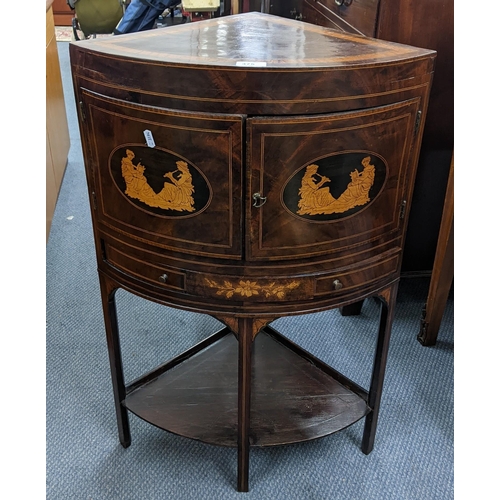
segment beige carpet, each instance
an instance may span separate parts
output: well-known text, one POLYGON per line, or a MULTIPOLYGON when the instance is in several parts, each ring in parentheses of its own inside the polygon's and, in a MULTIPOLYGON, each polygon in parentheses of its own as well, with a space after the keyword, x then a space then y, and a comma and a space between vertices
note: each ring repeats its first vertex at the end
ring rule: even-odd
MULTIPOLYGON (((59 41, 73 41, 75 40, 72 26, 55 26, 56 40, 59 41)), ((104 34, 102 35, 97 35, 98 38, 112 36, 111 34, 104 34)), ((81 37, 83 36, 81 32, 78 32, 79 36, 81 37)))
POLYGON ((71 26, 57 26, 55 27, 56 39, 58 41, 70 41, 74 40, 73 31, 71 26))

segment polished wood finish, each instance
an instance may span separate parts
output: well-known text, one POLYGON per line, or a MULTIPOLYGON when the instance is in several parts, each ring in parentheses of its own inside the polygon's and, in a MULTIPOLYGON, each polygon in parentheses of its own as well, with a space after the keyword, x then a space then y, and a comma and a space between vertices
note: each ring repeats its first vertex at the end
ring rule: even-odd
POLYGON ((48 3, 48 8, 46 12, 46 237, 48 241, 54 211, 65 170, 70 146, 70 140, 59 61, 52 8, 48 3))
POLYGON ((339 32, 275 16, 254 13, 224 17, 135 34, 71 43, 70 52, 88 185, 120 437, 125 447, 130 441, 125 408, 161 428, 192 438, 238 448, 238 491, 248 491, 250 447, 283 444, 313 439, 341 429, 366 416, 362 450, 368 454, 373 447, 408 214, 434 63, 435 52, 339 32), (161 304, 209 314, 223 322, 236 339, 225 331, 124 387, 113 295, 118 287, 161 304), (368 297, 381 297, 381 322, 370 390, 365 390, 294 345, 267 325, 278 317, 352 306, 368 297), (162 50, 175 44, 177 51, 162 50))
POLYGON ((119 440, 123 447, 127 448, 131 442, 131 437, 128 416, 126 409, 122 404, 125 398, 126 391, 122 360, 115 298, 115 294, 119 286, 111 280, 107 279, 101 272, 99 276, 101 292, 102 305, 108 351, 114 395, 115 408, 118 426, 119 440))
POLYGON ((368 394, 361 388, 289 341, 273 328, 268 327, 263 329, 248 347, 254 349, 251 358, 250 405, 238 412, 238 408, 247 398, 238 398, 239 373, 238 352, 242 344, 231 334, 215 334, 211 344, 200 350, 196 357, 188 356, 184 362, 169 366, 153 379, 147 379, 126 396, 125 406, 139 416, 159 427, 183 436, 209 443, 237 448, 239 436, 238 415, 243 414, 242 427, 251 447, 264 447, 281 445, 318 438, 344 428, 365 416, 371 410, 367 405, 368 394))
POLYGON ((428 86, 434 63, 433 52, 375 40, 366 43, 367 38, 342 33, 273 16, 255 22, 255 17, 263 14, 251 13, 236 17, 232 16, 213 19, 201 34, 197 23, 171 27, 167 30, 154 30, 106 40, 99 39, 72 46, 73 61, 85 89, 109 96, 109 87, 113 88, 113 97, 133 103, 193 111, 272 115, 327 113, 379 106, 415 97, 422 98, 422 90, 428 86), (161 35, 162 43, 171 43, 177 47, 176 51, 159 50, 157 39, 161 35), (270 37, 282 40, 279 45, 266 42, 270 37), (276 83, 292 79, 295 85, 283 85, 276 83), (332 86, 338 86, 342 91, 332 95, 332 86))
POLYGON ((444 207, 435 259, 431 277, 428 295, 422 314, 420 331, 417 338, 425 346, 432 346, 436 344, 438 334, 441 322, 446 306, 454 277, 454 159, 452 158, 444 207))
POLYGON ((254 347, 253 341, 252 328, 253 319, 248 317, 246 318, 238 318, 239 325, 238 334, 238 428, 237 436, 238 452, 238 468, 237 489, 241 492, 247 492, 249 488, 249 469, 251 406, 252 382, 252 351, 254 347))
POLYGON ((367 402, 372 411, 366 417, 361 449, 365 454, 369 454, 373 449, 377 423, 378 419, 385 371, 387 362, 388 351, 391 328, 394 317, 398 283, 394 283, 391 287, 384 290, 379 297, 382 301, 379 330, 377 344, 374 359, 372 375, 367 402))

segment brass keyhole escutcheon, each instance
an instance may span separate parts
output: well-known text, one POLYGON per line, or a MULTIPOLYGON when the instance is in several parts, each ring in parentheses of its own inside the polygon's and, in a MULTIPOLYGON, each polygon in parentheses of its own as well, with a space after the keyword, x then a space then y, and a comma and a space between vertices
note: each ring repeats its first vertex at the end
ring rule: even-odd
POLYGON ((336 279, 333 282, 333 286, 334 290, 338 290, 342 289, 343 286, 340 280, 336 279))
POLYGON ((159 281, 161 281, 163 283, 167 283, 168 279, 168 275, 165 273, 159 277, 159 281))
POLYGON ((267 197, 263 197, 260 193, 254 193, 252 197, 254 201, 253 206, 258 208, 263 206, 266 202, 267 201, 267 197))

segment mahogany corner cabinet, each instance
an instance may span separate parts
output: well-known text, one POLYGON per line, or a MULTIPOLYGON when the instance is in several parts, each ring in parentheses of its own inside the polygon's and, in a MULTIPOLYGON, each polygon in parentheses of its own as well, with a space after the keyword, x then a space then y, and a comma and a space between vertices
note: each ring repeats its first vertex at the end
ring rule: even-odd
POLYGON ((125 447, 130 445, 129 411, 159 428, 208 443, 238 447, 237 491, 248 491, 250 448, 306 441, 333 433, 365 417, 362 451, 367 455, 373 448, 407 221, 436 52, 356 35, 261 13, 246 13, 125 35, 74 42, 69 47, 89 194, 120 442, 125 447), (119 288, 160 304, 210 315, 221 321, 226 327, 172 360, 127 385, 124 378, 114 295, 119 288), (362 301, 370 296, 380 299, 380 321, 370 386, 367 390, 305 351, 269 325, 276 318, 340 308, 342 314, 356 314, 362 301))

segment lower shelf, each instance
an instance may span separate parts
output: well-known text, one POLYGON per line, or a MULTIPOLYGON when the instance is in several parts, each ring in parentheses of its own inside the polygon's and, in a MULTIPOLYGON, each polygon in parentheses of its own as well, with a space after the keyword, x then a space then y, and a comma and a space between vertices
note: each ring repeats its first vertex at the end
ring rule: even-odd
MULTIPOLYGON (((347 427, 365 416, 370 410, 364 399, 334 378, 332 373, 313 363, 309 354, 297 348, 291 349, 277 337, 263 330, 257 336, 253 344, 251 400, 250 441, 251 446, 269 446, 287 444, 311 440, 327 435, 347 427)), ((134 384, 135 389, 128 394, 123 403, 127 409, 153 425, 176 434, 212 444, 237 447, 238 408, 238 340, 229 333, 180 363, 141 385, 134 384)))

